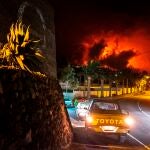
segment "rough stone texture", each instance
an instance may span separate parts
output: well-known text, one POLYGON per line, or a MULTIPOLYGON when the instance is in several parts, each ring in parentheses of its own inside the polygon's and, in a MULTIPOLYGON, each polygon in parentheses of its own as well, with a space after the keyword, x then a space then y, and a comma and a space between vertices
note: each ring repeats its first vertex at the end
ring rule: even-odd
POLYGON ((69 149, 72 141, 72 130, 71 126, 63 99, 62 91, 59 85, 58 81, 53 78, 49 77, 45 77, 38 75, 32 75, 31 73, 24 71, 12 69, 0 68, 0 130, 0 150, 54 150, 69 149))
POLYGON ((43 52, 46 58, 47 62, 47 64, 46 64, 42 67, 44 72, 54 77, 56 77, 57 72, 56 69, 56 54, 55 37, 54 16, 54 11, 51 5, 51 3, 46 0, 1 0, 0 3, 0 42, 4 44, 6 43, 6 36, 8 32, 9 34, 9 29, 12 23, 15 23, 18 19, 22 19, 22 21, 26 26, 30 25, 31 33, 31 38, 36 40, 40 40, 40 44, 38 46, 43 52))

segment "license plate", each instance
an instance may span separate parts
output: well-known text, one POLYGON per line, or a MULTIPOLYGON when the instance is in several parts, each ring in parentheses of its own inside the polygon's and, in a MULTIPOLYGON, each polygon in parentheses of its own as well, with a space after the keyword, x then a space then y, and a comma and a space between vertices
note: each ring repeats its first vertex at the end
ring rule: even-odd
POLYGON ((100 127, 103 131, 104 132, 116 132, 118 128, 119 127, 111 126, 103 126, 101 127, 100 125, 100 127))

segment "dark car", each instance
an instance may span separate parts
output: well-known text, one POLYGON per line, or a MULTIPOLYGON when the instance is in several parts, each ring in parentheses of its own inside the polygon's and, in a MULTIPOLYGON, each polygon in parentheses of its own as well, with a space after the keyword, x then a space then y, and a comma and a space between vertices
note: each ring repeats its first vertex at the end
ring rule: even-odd
POLYGON ((84 102, 78 104, 76 111, 77 117, 81 120, 85 120, 85 128, 87 132, 92 131, 98 133, 103 133, 108 134, 113 133, 111 134, 116 134, 119 138, 120 140, 121 135, 125 135, 130 131, 130 127, 133 123, 133 121, 131 117, 130 118, 129 113, 123 110, 121 110, 118 102, 113 100, 100 99, 94 98, 96 99, 90 99, 84 102))

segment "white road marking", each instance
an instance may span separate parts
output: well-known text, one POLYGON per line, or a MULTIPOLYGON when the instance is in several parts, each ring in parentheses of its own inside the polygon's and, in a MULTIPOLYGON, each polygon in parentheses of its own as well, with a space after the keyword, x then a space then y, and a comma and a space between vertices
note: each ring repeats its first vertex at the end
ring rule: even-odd
POLYGON ((150 115, 143 111, 140 106, 139 101, 138 103, 138 107, 141 112, 146 116, 150 118, 150 115))
POLYGON ((141 112, 142 110, 140 106, 138 101, 138 107, 141 112))
MULTIPOLYGON (((150 150, 150 147, 149 147, 140 141, 132 135, 128 133, 127 132, 128 136, 129 136, 140 144, 144 146, 147 150, 150 150)), ((139 101, 138 103, 138 107, 141 112, 146 116, 150 118, 150 114, 149 116, 146 112, 144 112, 140 106, 139 101)))
POLYGON ((149 147, 140 141, 132 135, 128 133, 127 132, 128 136, 129 136, 136 141, 143 146, 148 150, 150 150, 150 147, 149 147))

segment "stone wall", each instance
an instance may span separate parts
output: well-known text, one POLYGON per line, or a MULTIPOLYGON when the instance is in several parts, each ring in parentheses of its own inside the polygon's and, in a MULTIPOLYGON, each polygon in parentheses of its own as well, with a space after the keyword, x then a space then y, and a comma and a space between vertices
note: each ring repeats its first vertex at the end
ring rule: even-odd
POLYGON ((62 90, 56 78, 56 56, 55 39, 54 16, 54 11, 49 2, 45 0, 29 0, 25 1, 19 0, 2 0, 0 3, 0 42, 3 44, 7 43, 6 36, 12 23, 16 23, 17 19, 21 19, 26 26, 30 25, 31 33, 31 38, 35 40, 40 40, 40 44, 38 46, 43 52, 46 58, 46 63, 43 64, 43 72, 48 76, 43 76, 39 74, 32 74, 28 72, 9 67, 0 66, 0 150, 54 150, 69 149, 72 141, 72 129, 68 114, 64 102, 63 97, 62 90))
POLYGON ((36 40, 40 40, 40 44, 38 46, 43 52, 46 58, 47 62, 48 63, 43 66, 43 71, 54 77, 56 77, 57 72, 56 69, 56 55, 55 36, 54 15, 54 11, 52 7, 50 2, 48 2, 45 0, 25 0, 27 1, 19 0, 2 0, 0 3, 0 42, 4 44, 5 42, 6 44, 6 36, 8 32, 9 34, 9 29, 12 23, 15 23, 19 18, 26 26, 30 25, 31 33, 31 38, 36 40))
POLYGON ((62 91, 57 80, 53 78, 49 77, 45 77, 40 75, 34 75, 28 72, 14 69, 7 69, 4 67, 0 69, 0 123, 0 149, 3 150, 54 150, 69 149, 72 141, 72 129, 63 99, 62 91))

